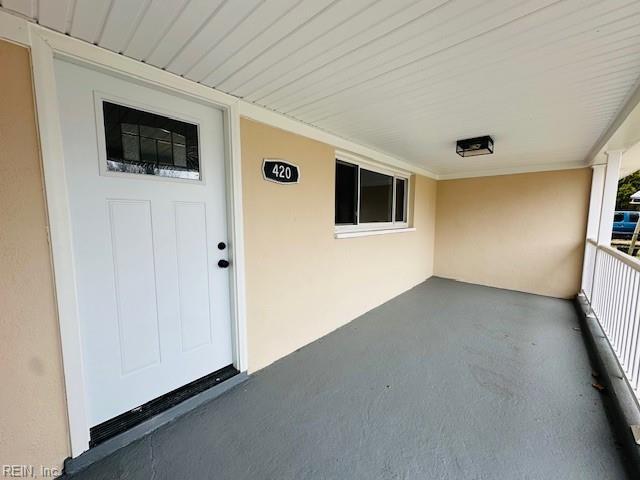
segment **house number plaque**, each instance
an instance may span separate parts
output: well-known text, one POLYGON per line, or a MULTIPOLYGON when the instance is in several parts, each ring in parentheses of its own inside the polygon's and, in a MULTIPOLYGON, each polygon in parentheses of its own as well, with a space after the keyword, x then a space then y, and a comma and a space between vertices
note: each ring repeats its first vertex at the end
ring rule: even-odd
POLYGON ((264 159, 262 168, 263 176, 265 180, 281 184, 294 184, 299 182, 300 174, 297 166, 283 160, 271 159, 264 159))

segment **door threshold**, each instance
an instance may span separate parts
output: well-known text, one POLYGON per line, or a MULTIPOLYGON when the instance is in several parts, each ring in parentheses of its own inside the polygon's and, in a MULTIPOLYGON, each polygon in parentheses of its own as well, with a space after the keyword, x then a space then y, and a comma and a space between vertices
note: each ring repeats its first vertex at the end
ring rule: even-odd
POLYGON ((240 373, 232 364, 171 391, 131 410, 90 428, 90 437, 89 448, 95 447, 107 440, 126 431, 193 396, 219 384, 240 373))
POLYGON ((192 382, 132 410, 100 424, 91 429, 90 449, 75 458, 67 458, 64 463, 64 474, 73 474, 108 456, 117 450, 136 441, 164 425, 178 418, 203 404, 212 400, 249 378, 247 372, 240 372, 231 365, 192 382))

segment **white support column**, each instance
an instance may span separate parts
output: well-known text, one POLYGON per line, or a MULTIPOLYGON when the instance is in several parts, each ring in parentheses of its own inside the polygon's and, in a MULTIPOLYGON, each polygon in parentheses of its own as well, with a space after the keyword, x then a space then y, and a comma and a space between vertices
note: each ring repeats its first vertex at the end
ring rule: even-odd
POLYGON ((592 166, 592 181, 590 197, 586 238, 588 239, 597 240, 598 236, 602 204, 604 184, 606 164, 600 164, 592 166))
POLYGON ((610 245, 617 192, 619 173, 623 155, 623 150, 614 150, 606 153, 608 158, 605 175, 601 209, 597 240, 599 245, 610 245))
MULTIPOLYGON (((600 164, 592 166, 592 183, 591 187, 586 236, 587 240, 597 241, 601 214, 606 165, 600 164)), ((594 279, 597 251, 596 246, 586 241, 585 246, 583 262, 581 290, 583 291, 587 299, 591 302, 594 279)))

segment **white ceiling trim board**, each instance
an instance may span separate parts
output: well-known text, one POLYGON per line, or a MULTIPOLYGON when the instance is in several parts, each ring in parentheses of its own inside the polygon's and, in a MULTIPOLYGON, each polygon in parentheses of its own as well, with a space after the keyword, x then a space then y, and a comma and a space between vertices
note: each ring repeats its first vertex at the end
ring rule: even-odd
POLYGON ((28 21, 16 15, 12 12, 9 12, 3 8, 0 8, 0 37, 8 41, 25 46, 29 46, 30 44, 29 32, 27 27, 28 21))

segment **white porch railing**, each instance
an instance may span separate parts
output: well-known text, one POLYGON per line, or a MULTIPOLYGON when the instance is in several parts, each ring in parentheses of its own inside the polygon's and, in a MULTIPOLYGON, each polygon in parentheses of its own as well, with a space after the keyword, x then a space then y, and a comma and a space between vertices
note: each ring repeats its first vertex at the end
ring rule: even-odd
POLYGON ((640 261, 605 245, 598 245, 592 239, 586 241, 582 288, 591 306, 592 310, 614 351, 625 375, 636 396, 640 400, 639 380, 640 374, 640 343, 638 338, 640 323, 640 261))

